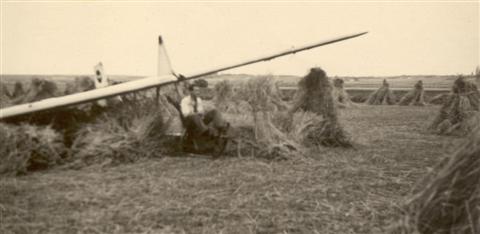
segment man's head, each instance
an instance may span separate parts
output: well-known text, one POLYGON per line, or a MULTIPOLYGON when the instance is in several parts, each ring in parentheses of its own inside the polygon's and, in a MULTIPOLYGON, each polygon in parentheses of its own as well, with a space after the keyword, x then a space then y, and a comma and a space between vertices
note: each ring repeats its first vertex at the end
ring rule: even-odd
POLYGON ((188 89, 190 95, 198 96, 199 94, 199 87, 195 85, 190 85, 189 84, 188 89))

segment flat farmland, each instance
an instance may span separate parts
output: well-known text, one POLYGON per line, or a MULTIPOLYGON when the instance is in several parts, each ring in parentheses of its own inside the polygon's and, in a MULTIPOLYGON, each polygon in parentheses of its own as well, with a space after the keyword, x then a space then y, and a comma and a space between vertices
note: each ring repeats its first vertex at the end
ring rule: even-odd
POLYGON ((361 106, 340 110, 340 121, 355 143, 355 149, 327 148, 310 149, 307 153, 288 160, 276 161, 247 157, 224 157, 214 160, 210 157, 181 155, 158 155, 138 162, 111 167, 94 166, 77 170, 58 168, 17 177, 0 177, 0 232, 5 233, 243 233, 385 233, 390 225, 394 223, 415 184, 446 155, 450 154, 463 139, 430 134, 426 128, 438 111, 439 106, 416 107, 384 106, 361 106))

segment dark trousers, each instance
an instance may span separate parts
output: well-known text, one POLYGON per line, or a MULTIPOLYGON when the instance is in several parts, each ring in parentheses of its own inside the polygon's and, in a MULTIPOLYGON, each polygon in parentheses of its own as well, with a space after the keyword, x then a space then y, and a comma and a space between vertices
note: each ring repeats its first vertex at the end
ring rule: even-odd
POLYGON ((222 117, 220 112, 216 110, 212 110, 205 113, 205 115, 197 114, 190 115, 185 118, 185 126, 188 133, 194 136, 199 136, 207 132, 211 135, 215 135, 218 134, 218 130, 222 128, 226 125, 226 121, 224 121, 222 117))

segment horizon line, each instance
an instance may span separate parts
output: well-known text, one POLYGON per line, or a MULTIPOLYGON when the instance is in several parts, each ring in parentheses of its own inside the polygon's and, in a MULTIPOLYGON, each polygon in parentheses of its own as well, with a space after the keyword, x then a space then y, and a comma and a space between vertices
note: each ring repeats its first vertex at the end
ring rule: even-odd
MULTIPOLYGON (((353 75, 326 75, 329 77, 355 77, 359 78, 364 77, 402 77, 407 76, 415 77, 444 76, 475 76, 475 74, 462 74, 459 73, 455 74, 411 74, 389 75, 357 75, 359 76, 353 75)), ((259 76, 284 76, 299 77, 303 77, 303 75, 283 74, 262 74, 240 73, 221 73, 217 74, 214 74, 203 76, 206 77, 212 78, 212 76, 221 76, 238 75, 259 76)), ((0 76, 59 76, 94 76, 94 74, 30 74, 26 73, 22 74, 15 73, 3 74, 0 73, 0 76)), ((106 76, 117 77, 121 76, 128 77, 151 77, 157 75, 140 75, 118 74, 111 74, 106 76)))

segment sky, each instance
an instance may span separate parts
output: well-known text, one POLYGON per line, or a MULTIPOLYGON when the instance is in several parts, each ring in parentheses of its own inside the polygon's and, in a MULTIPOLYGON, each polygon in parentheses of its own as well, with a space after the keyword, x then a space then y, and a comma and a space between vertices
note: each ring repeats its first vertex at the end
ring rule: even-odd
POLYGON ((231 70, 226 73, 270 74, 277 75, 305 75, 310 67, 321 66, 329 75, 348 76, 444 75, 470 74, 479 63, 479 11, 479 1, 465 2, 344 2, 340 3, 330 2, 186 2, 81 1, 65 2, 52 1, 40 2, 26 2, 1 0, 1 55, 0 74, 93 74, 93 66, 101 60, 107 74, 148 76, 157 74, 157 35, 162 35, 174 70, 178 73, 189 74, 231 64, 344 35, 368 31, 364 36, 265 62, 231 70))

